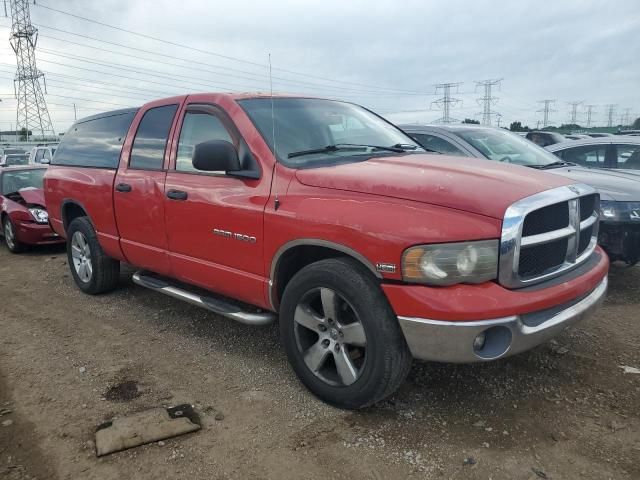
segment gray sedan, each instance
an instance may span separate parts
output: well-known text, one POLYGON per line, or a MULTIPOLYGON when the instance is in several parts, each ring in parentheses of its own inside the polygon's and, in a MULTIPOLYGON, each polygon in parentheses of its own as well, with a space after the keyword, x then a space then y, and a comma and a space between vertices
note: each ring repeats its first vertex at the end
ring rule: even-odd
MULTIPOLYGON (((475 157, 530 167, 567 177, 577 182, 590 185, 598 189, 601 197, 601 223, 599 241, 612 260, 620 260, 630 264, 637 263, 640 259, 640 177, 623 171, 616 171, 600 168, 587 168, 557 157, 546 150, 519 136, 503 129, 466 125, 425 126, 419 125, 399 125, 402 129, 426 149, 447 155, 475 157)), ((608 137, 597 140, 616 141, 621 137, 608 137)), ((562 143, 568 146, 579 144, 582 140, 562 143)))

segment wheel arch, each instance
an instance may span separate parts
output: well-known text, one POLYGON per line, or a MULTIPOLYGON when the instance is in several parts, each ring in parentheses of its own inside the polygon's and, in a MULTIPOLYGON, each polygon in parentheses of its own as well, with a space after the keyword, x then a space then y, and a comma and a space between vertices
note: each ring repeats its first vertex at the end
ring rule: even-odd
POLYGON ((364 256, 350 247, 334 242, 321 239, 297 239, 289 242, 280 247, 274 256, 271 264, 269 286, 269 300, 273 310, 278 311, 280 300, 286 286, 293 276, 301 269, 310 264, 323 259, 343 256, 350 257, 357 261, 370 271, 375 278, 382 279, 382 275, 378 272, 373 264, 364 256))
POLYGON ((69 199, 65 199, 61 204, 61 217, 63 225, 64 232, 66 232, 71 222, 75 219, 84 216, 90 218, 86 209, 81 203, 75 200, 69 199))

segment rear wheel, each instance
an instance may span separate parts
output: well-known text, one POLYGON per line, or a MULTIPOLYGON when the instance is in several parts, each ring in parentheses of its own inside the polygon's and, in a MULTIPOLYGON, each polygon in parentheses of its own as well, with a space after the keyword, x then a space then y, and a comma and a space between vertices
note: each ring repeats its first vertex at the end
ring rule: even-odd
POLYGON ((21 253, 26 249, 26 245, 19 241, 16 235, 16 230, 15 226, 8 215, 3 221, 3 232, 5 243, 9 251, 13 253, 21 253))
POLYGON ((116 288, 119 279, 120 263, 106 255, 99 243, 94 228, 87 217, 80 217, 73 220, 69 226, 67 233, 67 248, 68 262, 74 279, 77 285, 85 294, 97 294, 109 292, 116 288))
POLYGON ((304 268, 294 276, 287 286, 281 302, 280 321, 281 335, 290 363, 301 381, 322 400, 342 408, 354 409, 369 406, 394 392, 404 380, 410 368, 411 356, 396 318, 380 288, 367 270, 357 262, 347 257, 319 261, 304 268))

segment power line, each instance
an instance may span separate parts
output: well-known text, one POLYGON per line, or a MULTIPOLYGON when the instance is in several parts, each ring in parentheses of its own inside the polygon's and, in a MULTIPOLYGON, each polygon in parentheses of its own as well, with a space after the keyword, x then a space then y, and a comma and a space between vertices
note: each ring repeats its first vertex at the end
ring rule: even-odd
MULTIPOLYGON (((41 8, 105 27, 165 44, 228 60, 266 69, 268 69, 268 65, 210 51, 156 37, 138 32, 95 20, 45 5, 40 1, 35 5, 41 8)), ((304 77, 328 81, 345 85, 350 85, 381 90, 395 91, 398 92, 402 90, 365 84, 357 82, 352 82, 314 75, 281 68, 274 68, 274 70, 304 77)), ((421 92, 411 92, 415 94, 424 94, 421 92)))
POLYGON ((577 111, 578 107, 585 101, 572 101, 566 103, 571 107, 570 114, 570 124, 577 124, 577 111))
POLYGON ((440 88, 443 92, 443 97, 434 101, 431 105, 436 105, 442 109, 443 115, 440 119, 436 120, 436 123, 445 123, 445 124, 457 122, 458 120, 450 117, 450 108, 462 103, 461 99, 451 97, 451 89, 455 86, 457 94, 459 90, 459 86, 462 82, 457 83, 444 83, 436 85, 436 95, 440 88))
POLYGON ((484 88, 484 96, 478 99, 477 100, 478 104, 483 106, 482 119, 482 125, 491 125, 492 116, 496 116, 499 121, 500 114, 491 110, 491 106, 498 102, 498 97, 492 96, 492 89, 494 86, 499 87, 502 79, 487 79, 489 80, 477 81, 476 84, 476 91, 479 86, 484 88))
POLYGON ((539 103, 543 103, 544 105, 543 109, 537 110, 537 112, 544 112, 543 124, 543 128, 547 127, 550 123, 549 118, 551 113, 557 111, 551 107, 555 104, 556 99, 545 99, 538 102, 539 103))
POLYGON ((35 53, 37 39, 37 30, 31 23, 29 4, 28 0, 10 0, 12 23, 10 43, 16 56, 17 66, 14 82, 15 95, 18 100, 16 115, 16 130, 24 129, 28 131, 39 131, 42 137, 55 134, 40 83, 41 78, 44 83, 46 93, 46 83, 43 73, 37 69, 35 53))

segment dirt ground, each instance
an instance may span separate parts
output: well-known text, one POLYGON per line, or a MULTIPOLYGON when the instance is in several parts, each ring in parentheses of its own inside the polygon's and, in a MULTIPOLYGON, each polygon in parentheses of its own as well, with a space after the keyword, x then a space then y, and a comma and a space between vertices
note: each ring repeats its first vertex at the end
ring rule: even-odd
POLYGON ((39 249, 16 257, 0 246, 0 478, 16 479, 328 479, 446 478, 463 479, 640 479, 640 374, 625 373, 621 366, 640 367, 640 268, 612 268, 610 294, 604 307, 593 317, 550 343, 514 358, 487 364, 459 366, 416 362, 406 383, 394 396, 376 407, 360 412, 346 412, 325 405, 308 393, 294 376, 279 345, 276 327, 247 327, 134 285, 125 271, 118 291, 108 295, 89 298, 75 289, 62 248, 39 249), (190 402, 202 413, 202 431, 96 459, 92 441, 95 427, 106 420, 149 408, 190 402))

